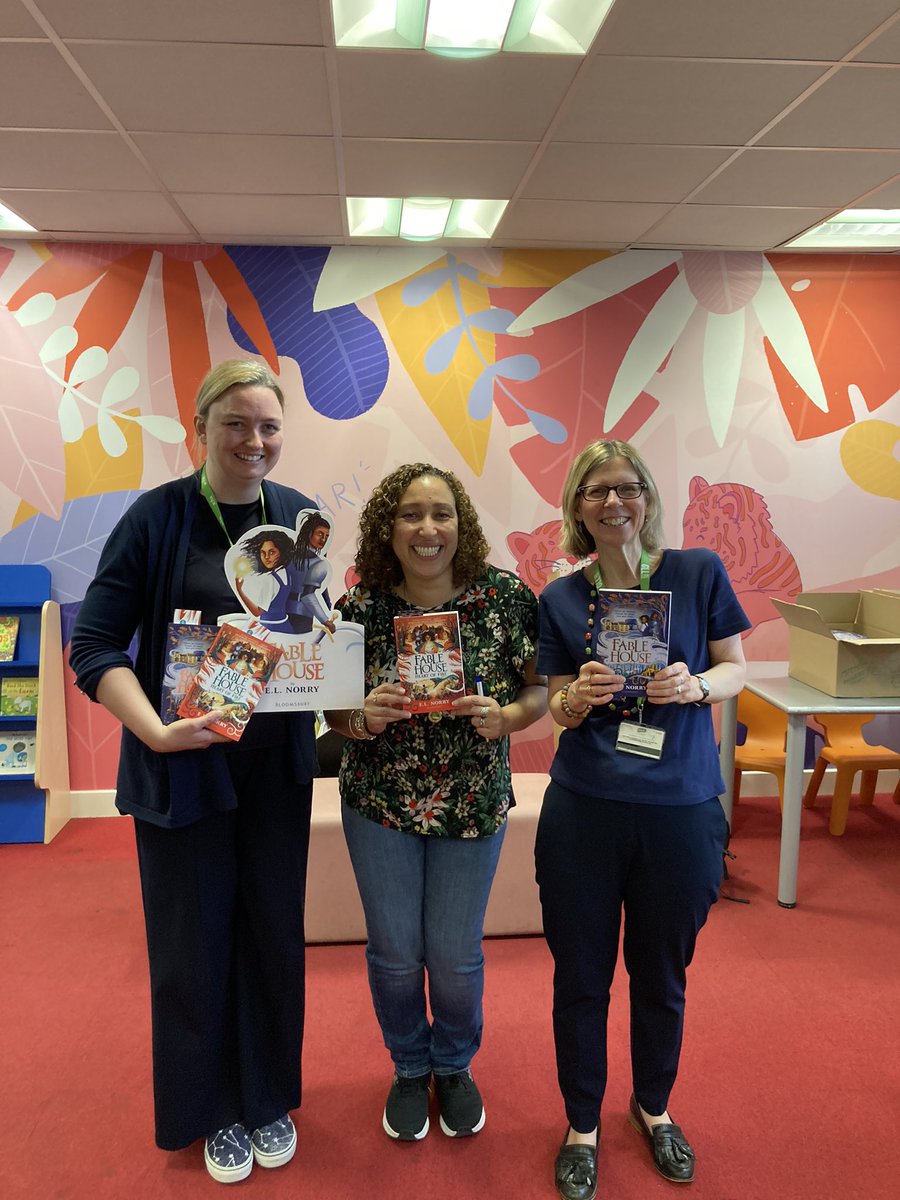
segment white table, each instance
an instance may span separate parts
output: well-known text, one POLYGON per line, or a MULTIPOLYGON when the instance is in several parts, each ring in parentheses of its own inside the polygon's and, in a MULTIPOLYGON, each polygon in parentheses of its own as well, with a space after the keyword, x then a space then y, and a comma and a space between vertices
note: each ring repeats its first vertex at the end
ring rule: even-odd
MULTIPOLYGON (((788 908, 796 907, 807 717, 814 713, 900 713, 900 697, 850 698, 833 697, 784 674, 771 678, 748 678, 746 685, 748 690, 787 714, 786 758, 781 833, 778 891, 778 905, 788 908)), ((720 759, 727 792, 721 797, 726 816, 731 823, 733 800, 733 784, 737 697, 723 703, 720 742, 720 759)))

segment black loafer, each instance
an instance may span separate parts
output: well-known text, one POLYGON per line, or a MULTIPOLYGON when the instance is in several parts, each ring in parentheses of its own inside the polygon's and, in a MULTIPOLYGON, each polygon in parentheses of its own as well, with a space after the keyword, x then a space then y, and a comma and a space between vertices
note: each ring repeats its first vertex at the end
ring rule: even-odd
POLYGON ((597 1148, 586 1144, 566 1144, 565 1137, 554 1163, 555 1185, 560 1196, 565 1200, 594 1200, 597 1190, 597 1148))
POLYGON ((677 1183, 688 1183, 693 1180, 695 1162, 694 1153, 678 1125, 666 1123, 648 1127, 634 1095, 631 1095, 629 1109, 629 1122, 648 1140, 651 1156, 655 1166, 659 1173, 668 1180, 677 1183))

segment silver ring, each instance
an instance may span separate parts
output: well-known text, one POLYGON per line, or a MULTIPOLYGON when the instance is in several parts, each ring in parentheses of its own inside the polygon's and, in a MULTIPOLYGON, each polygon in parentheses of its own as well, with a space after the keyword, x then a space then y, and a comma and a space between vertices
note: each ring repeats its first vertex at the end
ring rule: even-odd
POLYGON ((675 692, 679 694, 683 691, 682 686, 680 683, 676 686, 675 692))
POLYGON ((481 716, 479 724, 481 728, 485 725, 486 721, 484 716, 481 716))
POLYGON ((480 710, 480 714, 483 724, 488 712, 488 706, 482 706, 480 710))

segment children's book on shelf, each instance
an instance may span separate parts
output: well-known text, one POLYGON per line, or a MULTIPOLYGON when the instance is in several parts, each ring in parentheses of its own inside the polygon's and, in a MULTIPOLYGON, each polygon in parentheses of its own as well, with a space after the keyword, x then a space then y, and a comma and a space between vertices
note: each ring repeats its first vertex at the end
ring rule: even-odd
POLYGON ((399 676, 411 699, 409 710, 414 713, 439 711, 451 709, 453 700, 466 695, 458 612, 408 613, 394 617, 394 624, 399 676))
POLYGON ((163 678, 160 712, 163 723, 168 725, 178 718, 178 710, 205 656, 219 631, 219 626, 213 625, 179 623, 173 622, 168 625, 166 659, 163 678))
POLYGON ((19 617, 14 615, 0 615, 0 662, 8 662, 14 659, 19 626, 19 617))
POLYGON ((6 676, 0 680, 0 715, 11 716, 37 716, 39 681, 36 675, 20 677, 6 676))
POLYGON ((0 730, 0 776, 35 773, 35 753, 36 735, 34 730, 0 730))
POLYGON ((666 591, 641 591, 598 589, 594 619, 597 630, 595 657, 627 680, 619 696, 623 699, 645 696, 647 683, 668 663, 671 593, 666 591))
POLYGON ((232 625, 224 624, 219 630, 203 659, 177 711, 180 717, 197 717, 213 711, 218 717, 206 727, 234 741, 239 740, 266 685, 283 653, 282 646, 261 640, 232 625))

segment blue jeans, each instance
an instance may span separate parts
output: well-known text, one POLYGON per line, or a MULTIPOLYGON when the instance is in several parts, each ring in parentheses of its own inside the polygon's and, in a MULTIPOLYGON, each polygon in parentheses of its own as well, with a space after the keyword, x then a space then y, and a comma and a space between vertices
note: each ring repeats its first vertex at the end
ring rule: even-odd
POLYGON ((483 1023, 484 956, 482 946, 484 916, 504 837, 505 825, 494 835, 474 840, 411 834, 390 829, 359 815, 345 804, 341 806, 344 830, 366 918, 368 939, 366 957, 375 1012, 399 1076, 447 1075, 466 1069, 480 1045, 483 1023), (431 1022, 426 1008, 425 975, 427 970, 431 1022))

